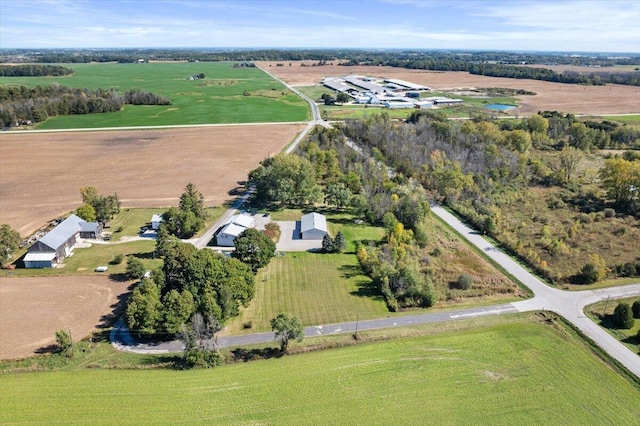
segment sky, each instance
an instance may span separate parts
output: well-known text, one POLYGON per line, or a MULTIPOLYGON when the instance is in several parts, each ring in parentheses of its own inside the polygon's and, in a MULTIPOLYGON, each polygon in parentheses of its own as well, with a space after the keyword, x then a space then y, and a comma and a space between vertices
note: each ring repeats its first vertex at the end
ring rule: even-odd
POLYGON ((495 0, 296 0, 225 0, 0 0, 0 48, 196 48, 200 47, 277 48, 370 48, 488 50, 640 53, 640 1, 616 0, 495 0))

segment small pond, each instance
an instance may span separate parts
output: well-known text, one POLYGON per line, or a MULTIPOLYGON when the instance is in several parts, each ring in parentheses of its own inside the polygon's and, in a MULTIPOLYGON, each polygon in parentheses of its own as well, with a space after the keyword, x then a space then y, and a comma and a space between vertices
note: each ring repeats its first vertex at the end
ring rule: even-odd
POLYGON ((489 105, 484 105, 484 108, 493 110, 502 111, 507 111, 515 108, 517 107, 513 105, 503 104, 487 104, 489 105))

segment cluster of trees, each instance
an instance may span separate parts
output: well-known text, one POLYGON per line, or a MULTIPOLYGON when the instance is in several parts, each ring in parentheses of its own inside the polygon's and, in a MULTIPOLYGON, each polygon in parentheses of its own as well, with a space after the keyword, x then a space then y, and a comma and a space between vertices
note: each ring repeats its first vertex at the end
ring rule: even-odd
POLYGON ((236 259, 227 257, 205 249, 199 250, 191 244, 184 243, 172 236, 164 234, 158 239, 157 252, 164 260, 162 269, 154 271, 150 279, 145 277, 133 292, 129 300, 125 316, 129 327, 132 331, 142 334, 174 337, 195 313, 199 313, 206 319, 214 318, 221 326, 230 317, 237 315, 240 306, 246 306, 254 296, 254 275, 250 266, 236 259))
POLYGON ((110 220, 119 213, 121 204, 116 193, 105 196, 99 194, 96 188, 92 186, 88 186, 80 189, 80 193, 82 198, 83 204, 75 212, 76 215, 89 222, 97 221, 104 224, 110 220))
MULTIPOLYGON (((420 240, 419 218, 424 207, 424 199, 415 190, 401 191, 393 188, 412 179, 420 183, 430 194, 453 208, 479 230, 497 238, 506 249, 521 257, 549 280, 574 279, 568 274, 559 277, 552 272, 531 245, 525 246, 514 233, 504 227, 503 208, 536 185, 560 186, 568 195, 563 198, 579 209, 604 209, 616 213, 639 214, 638 156, 630 154, 607 160, 599 174, 601 187, 606 190, 607 198, 582 191, 581 165, 586 155, 599 147, 637 146, 639 134, 632 127, 610 122, 578 121, 574 116, 547 111, 522 120, 496 120, 481 117, 463 122, 448 120, 437 112, 416 111, 403 123, 392 122, 385 113, 358 120, 348 120, 337 129, 321 131, 312 137, 312 143, 300 148, 299 153, 313 162, 319 175, 325 177, 325 189, 333 182, 349 183, 345 176, 352 171, 357 177, 357 185, 348 188, 352 191, 351 205, 373 223, 380 223, 385 213, 392 211, 405 228, 413 230, 420 240), (344 138, 348 138, 369 157, 362 161, 344 138), (389 172, 382 163, 391 165, 397 174, 389 179, 389 172), (336 166, 336 173, 327 164, 336 166)), ((610 268, 590 262, 582 268, 577 265, 574 273, 583 282, 602 279, 602 273, 630 274, 636 265, 621 264, 610 268)), ((550 234, 542 248, 557 253, 563 250, 563 237, 550 238, 550 234)), ((559 199, 553 208, 565 207, 565 202, 559 199)), ((568 239, 576 230, 569 230, 568 239)))
POLYGON ((380 292, 385 298, 388 308, 392 311, 412 307, 431 307, 437 299, 429 274, 422 271, 419 263, 420 251, 412 230, 405 229, 402 223, 397 220, 393 213, 389 212, 384 217, 385 226, 387 230, 384 242, 377 247, 367 247, 360 245, 356 251, 358 259, 365 273, 370 276, 380 292))
POLYGON ((101 89, 91 90, 65 87, 58 84, 53 84, 45 87, 39 86, 31 88, 24 86, 0 86, 0 117, 3 127, 9 127, 24 121, 39 122, 45 121, 49 116, 102 113, 119 111, 125 104, 138 105, 170 105, 169 99, 155 94, 137 89, 128 90, 123 95, 115 89, 101 89))
POLYGON ((160 232, 165 232, 179 238, 190 238, 204 227, 207 217, 207 213, 204 207, 204 197, 193 183, 188 183, 180 197, 180 201, 178 207, 172 207, 163 214, 163 221, 160 227, 160 232))
POLYGON ((26 64, 19 65, 0 65, 0 77, 34 76, 38 77, 47 76, 66 76, 74 73, 74 70, 72 69, 57 65, 26 64))
MULTIPOLYGON (((618 328, 623 329, 630 329, 634 327, 635 323, 635 319, 640 319, 640 300, 636 300, 631 306, 627 303, 619 303, 614 310, 612 317, 614 325, 618 328)), ((638 335, 640 338, 640 330, 638 335)))
POLYGON ((2 224, 0 227, 0 266, 4 266, 5 263, 11 260, 15 251, 19 248, 20 238, 20 234, 16 231, 8 224, 2 224))
POLYGON ((344 235, 342 231, 338 231, 334 239, 329 234, 325 234, 322 241, 322 248, 325 253, 340 253, 346 249, 347 242, 344 235))
POLYGON ((250 266, 254 273, 259 269, 268 265, 276 250, 276 245, 272 240, 256 229, 248 228, 234 239, 235 251, 231 254, 235 258, 250 266))
POLYGON ((335 98, 329 94, 326 93, 322 94, 321 98, 324 102, 325 105, 334 105, 336 102, 341 104, 349 102, 351 98, 349 95, 343 92, 341 92, 337 94, 335 98))

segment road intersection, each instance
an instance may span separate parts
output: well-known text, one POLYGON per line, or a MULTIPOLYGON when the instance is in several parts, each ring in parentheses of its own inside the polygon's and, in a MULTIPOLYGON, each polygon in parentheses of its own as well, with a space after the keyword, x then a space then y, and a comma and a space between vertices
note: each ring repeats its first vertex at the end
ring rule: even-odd
MULTIPOLYGON (((604 300, 640 296, 640 283, 600 289, 570 292, 550 287, 516 261, 477 232, 470 228, 454 215, 441 206, 433 205, 430 211, 444 221, 470 243, 476 247, 524 286, 532 291, 534 297, 526 300, 505 304, 443 312, 436 312, 406 316, 310 326, 305 328, 305 336, 310 337, 325 335, 429 323, 441 322, 520 312, 543 311, 553 312, 563 317, 636 376, 640 378, 640 357, 584 315, 584 309, 587 305, 604 300)), ((184 349, 180 341, 165 342, 154 344, 141 344, 132 339, 125 325, 120 319, 111 332, 111 341, 115 348, 125 351, 139 353, 161 353, 178 352, 184 349)), ((279 79, 264 69, 262 70, 307 101, 311 107, 313 118, 285 151, 286 155, 292 152, 315 125, 330 126, 327 122, 321 119, 317 104, 294 87, 279 79)), ((270 332, 221 337, 217 339, 218 347, 226 347, 266 343, 274 340, 274 334, 270 332)), ((212 237, 218 225, 234 215, 250 194, 249 190, 206 234, 195 242, 196 247, 205 247, 212 237)), ((358 147, 350 145, 356 152, 358 147)))

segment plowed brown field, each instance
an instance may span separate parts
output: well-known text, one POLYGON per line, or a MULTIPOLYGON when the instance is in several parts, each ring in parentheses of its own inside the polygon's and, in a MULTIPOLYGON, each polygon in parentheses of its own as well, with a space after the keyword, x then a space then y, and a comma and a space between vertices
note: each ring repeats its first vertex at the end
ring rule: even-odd
POLYGON ((55 332, 61 329, 70 330, 75 341, 86 337, 103 324, 103 316, 111 315, 119 301, 119 297, 126 294, 131 282, 115 282, 104 276, 85 276, 71 275, 62 277, 38 277, 0 278, 0 359, 10 359, 35 355, 38 350, 55 343, 55 332))
POLYGON ((8 223, 24 237, 55 217, 78 207, 81 203, 79 188, 86 186, 95 186, 101 194, 117 193, 124 207, 160 207, 176 205, 179 197, 187 183, 193 182, 204 195, 206 205, 219 205, 231 198, 227 193, 266 157, 277 153, 294 139, 297 132, 303 130, 303 125, 276 124, 210 127, 158 130, 33 133, 6 132, 0 135, 0 223, 8 223))
POLYGON ((605 86, 585 86, 524 79, 523 80, 472 75, 466 72, 440 72, 389 67, 367 66, 356 66, 350 67, 334 65, 332 66, 302 67, 300 61, 285 66, 277 67, 275 62, 257 62, 260 66, 291 85, 298 86, 320 84, 324 76, 363 75, 401 79, 430 87, 435 90, 447 90, 451 89, 500 87, 527 90, 535 92, 535 96, 521 96, 519 112, 529 114, 544 110, 555 110, 567 113, 596 115, 624 113, 640 113, 640 87, 609 84, 605 86))

